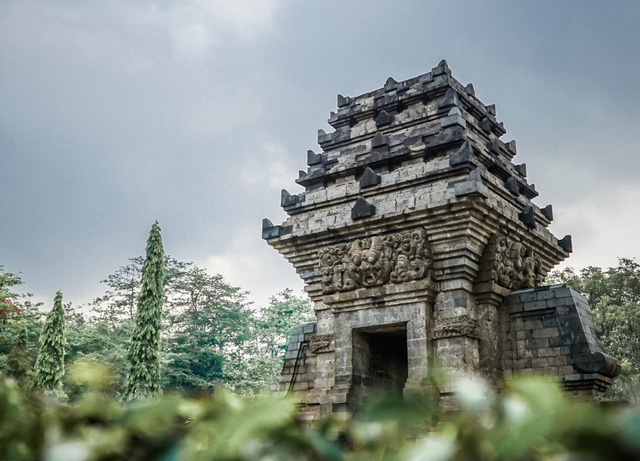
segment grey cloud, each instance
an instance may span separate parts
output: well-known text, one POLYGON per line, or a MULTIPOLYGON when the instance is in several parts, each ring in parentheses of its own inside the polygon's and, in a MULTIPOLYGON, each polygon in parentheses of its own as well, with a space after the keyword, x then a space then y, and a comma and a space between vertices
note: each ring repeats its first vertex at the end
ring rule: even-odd
MULTIPOLYGON (((316 149, 316 129, 330 129, 326 123, 337 93, 356 95, 382 86, 389 75, 402 80, 428 71, 444 57, 461 82, 473 82, 479 97, 487 104, 495 103, 508 132, 505 138, 518 140, 519 160, 528 163, 530 180, 539 187, 539 204, 554 203, 558 233, 568 231, 594 261, 604 261, 597 242, 615 230, 586 216, 586 202, 598 207, 621 200, 616 191, 626 191, 626 208, 615 209, 616 217, 594 214, 629 228, 637 224, 625 216, 625 210, 640 205, 630 190, 636 188, 637 155, 639 34, 635 23, 640 7, 633 1, 616 2, 616 8, 593 0, 579 3, 488 1, 344 1, 304 2, 261 0, 54 2, 11 0, 0 3, 0 153, 6 194, 3 210, 10 224, 3 227, 0 265, 23 272, 29 289, 47 301, 59 287, 75 302, 85 302, 100 293, 99 280, 142 251, 150 224, 159 219, 169 254, 232 273, 236 284, 266 296, 298 281, 285 260, 260 240, 260 219, 284 220, 279 204, 279 187, 295 190, 295 171, 305 167, 306 149, 316 149), (277 146, 277 165, 266 146, 277 146)), ((636 256, 640 249, 632 244, 623 256, 636 256)))

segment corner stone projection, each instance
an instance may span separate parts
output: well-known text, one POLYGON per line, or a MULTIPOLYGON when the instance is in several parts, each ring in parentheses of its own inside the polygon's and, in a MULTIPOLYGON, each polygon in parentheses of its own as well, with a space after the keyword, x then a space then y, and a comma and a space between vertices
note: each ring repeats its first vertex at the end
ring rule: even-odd
MULTIPOLYGON (((538 372, 558 377, 570 393, 600 398, 620 371, 620 363, 603 351, 586 298, 565 286, 540 287, 551 268, 569 256, 572 250, 570 235, 559 240, 546 229, 554 217, 551 205, 541 209, 531 201, 539 194, 526 180, 526 165, 515 165, 516 142, 499 140, 506 132, 493 105, 486 106, 475 97, 473 86, 458 83, 444 60, 429 73, 399 83, 390 77, 382 88, 353 98, 338 95, 338 113, 332 112, 328 121, 335 129, 334 133, 317 132, 322 153, 307 152, 308 171, 301 171, 296 182, 306 189, 296 196, 282 190, 281 204, 290 217, 279 226, 263 219, 262 237, 296 268, 314 305, 317 321, 300 325, 293 330, 279 383, 273 389, 277 395, 294 395, 303 405, 301 416, 310 421, 329 413, 342 413, 345 418, 359 410, 375 390, 411 396, 429 386, 428 371, 436 360, 449 376, 482 375, 499 388, 509 375, 538 372)), ((440 389, 443 405, 451 401, 451 388, 440 389)))

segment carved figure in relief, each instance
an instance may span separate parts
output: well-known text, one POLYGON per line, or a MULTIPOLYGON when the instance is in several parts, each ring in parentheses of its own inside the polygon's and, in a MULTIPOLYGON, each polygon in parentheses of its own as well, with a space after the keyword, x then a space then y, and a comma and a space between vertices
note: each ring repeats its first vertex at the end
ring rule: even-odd
POLYGON ((379 286, 389 282, 396 283, 401 283, 430 277, 433 261, 425 228, 413 231, 354 240, 351 245, 341 244, 324 249, 319 252, 321 279, 322 286, 325 293, 350 290, 355 288, 379 286))
POLYGON ((523 278, 523 256, 526 249, 520 242, 512 242, 509 249, 508 257, 505 262, 508 284, 507 288, 516 289, 513 287, 521 285, 523 278))
POLYGON ((532 287, 536 286, 537 282, 536 271, 536 263, 532 249, 527 249, 525 256, 523 260, 523 269, 522 273, 523 277, 523 282, 524 286, 528 287, 532 287))
POLYGON ((513 290, 538 286, 544 282, 544 274, 539 257, 535 252, 520 241, 510 239, 507 235, 500 232, 493 235, 484 251, 477 282, 491 281, 505 288, 513 290))
POLYGON ((396 261, 393 272, 391 272, 390 276, 392 283, 399 283, 414 280, 418 280, 425 277, 428 269, 432 266, 432 259, 425 230, 421 229, 409 233, 397 234, 388 238, 395 241, 393 247, 397 254, 396 261))
POLYGON ((540 286, 544 284, 545 280, 545 275, 539 255, 535 254, 534 257, 535 269, 535 273, 536 281, 535 286, 540 286))
POLYGON ((492 270, 492 280, 503 286, 508 285, 507 271, 506 269, 505 262, 507 259, 508 245, 506 236, 499 234, 494 234, 493 239, 495 247, 495 263, 492 270))
POLYGON ((339 290, 355 288, 355 282, 349 277, 348 266, 348 257, 349 253, 347 244, 341 244, 329 248, 320 254, 321 260, 321 264, 322 284, 338 287, 339 290))
POLYGON ((381 285, 385 283, 391 270, 391 250, 387 244, 386 246, 380 237, 366 238, 368 239, 357 240, 353 242, 351 250, 351 263, 349 266, 349 273, 352 279, 358 284, 365 287, 369 287, 381 285))

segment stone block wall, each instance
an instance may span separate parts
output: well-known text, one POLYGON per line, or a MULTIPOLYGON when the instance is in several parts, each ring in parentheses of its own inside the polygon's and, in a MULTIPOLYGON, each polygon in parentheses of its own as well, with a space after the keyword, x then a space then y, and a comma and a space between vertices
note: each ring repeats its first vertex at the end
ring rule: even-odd
POLYGON ((620 363, 605 353, 598 335, 590 308, 584 296, 565 285, 552 286, 513 291, 504 301, 506 319, 502 326, 502 365, 506 378, 515 374, 537 373, 559 377, 564 383, 567 389, 575 393, 597 397, 603 393, 620 371, 620 363))
POLYGON ((316 336, 316 322, 307 322, 299 325, 294 328, 289 339, 284 365, 278 383, 272 385, 272 391, 274 395, 282 397, 286 396, 301 400, 314 386, 316 375, 316 365, 317 361, 316 356, 310 349, 310 343, 316 336))

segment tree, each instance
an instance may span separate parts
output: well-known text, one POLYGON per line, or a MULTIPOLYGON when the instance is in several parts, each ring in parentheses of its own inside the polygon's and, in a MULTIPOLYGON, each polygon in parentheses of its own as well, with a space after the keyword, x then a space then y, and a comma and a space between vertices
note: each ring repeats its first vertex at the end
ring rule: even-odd
POLYGON ((126 318, 134 320, 136 311, 136 304, 140 289, 142 270, 145 258, 141 256, 129 259, 130 263, 121 267, 101 282, 110 288, 104 295, 96 299, 93 303, 93 312, 103 320, 111 323, 118 322, 126 318))
POLYGON ((40 338, 40 342, 38 355, 35 366, 35 375, 34 386, 48 393, 61 394, 61 390, 62 378, 64 374, 65 340, 65 322, 64 311, 62 301, 63 296, 61 291, 57 291, 54 301, 54 307, 47 316, 40 338))
MULTIPOLYGON (((142 270, 146 257, 140 256, 134 258, 101 281, 107 288, 104 294, 96 298, 91 304, 91 315, 83 322, 76 314, 68 315, 68 322, 74 326, 69 336, 69 357, 85 358, 99 362, 108 367, 115 378, 115 392, 123 398, 127 388, 126 379, 128 364, 127 356, 135 324, 137 301, 141 287, 142 270)), ((164 261, 165 272, 163 293, 164 301, 163 306, 167 307, 166 297, 172 293, 172 284, 190 263, 183 263, 165 254, 164 261)), ((163 319, 167 316, 163 314, 163 319)))
POLYGON ((0 264, 0 320, 2 320, 2 325, 6 325, 8 319, 10 319, 20 314, 20 308, 15 304, 15 300, 19 296, 10 289, 12 287, 23 283, 21 278, 12 273, 5 272, 4 267, 0 264))
POLYGON ((301 323, 315 320, 314 314, 310 300, 306 297, 295 296, 290 288, 285 290, 270 298, 270 302, 269 306, 261 311, 258 317, 258 336, 264 344, 266 349, 272 357, 284 356, 286 352, 287 342, 293 328, 301 323))
POLYGON ((548 283, 565 283, 570 287, 584 294, 590 304, 598 332, 606 352, 620 360, 622 365, 622 372, 609 393, 614 397, 637 401, 640 382, 640 265, 634 259, 619 258, 618 266, 606 269, 590 266, 577 273, 573 268, 552 272, 548 278, 548 283))
MULTIPOLYGON (((44 323, 42 319, 47 316, 39 310, 43 303, 35 303, 31 302, 31 294, 27 293, 20 296, 14 296, 12 303, 11 314, 3 318, 0 316, 0 375, 4 374, 9 375, 13 373, 8 362, 9 358, 24 327, 28 336, 27 340, 28 344, 38 344, 40 333, 43 328, 44 323)), ((30 361, 30 365, 34 362, 37 347, 29 349, 30 361)))
POLYGON ((20 325, 14 347, 8 356, 8 370, 13 377, 24 385, 28 387, 30 383, 32 373, 31 358, 28 343, 28 331, 24 326, 20 325))
MULTIPOLYGON (((124 319, 135 320, 137 301, 141 287, 141 278, 145 257, 141 256, 129 259, 129 264, 119 267, 116 271, 100 282, 109 287, 103 296, 96 298, 92 304, 92 311, 95 317, 114 325, 121 324, 124 319)), ((192 264, 179 261, 165 254, 164 259, 164 286, 163 295, 165 308, 168 304, 167 300, 176 292, 174 286, 186 272, 192 264)))
MULTIPOLYGON (((243 345, 252 335, 253 314, 246 299, 246 292, 227 283, 221 275, 212 275, 190 263, 180 261, 165 255, 161 350, 161 387, 187 394, 198 394, 209 392, 218 384, 228 378, 223 372, 224 365, 234 350, 242 349, 243 345)), ((127 355, 135 321, 129 314, 131 303, 140 293, 141 279, 134 280, 135 274, 141 274, 145 258, 131 258, 126 266, 121 267, 103 281, 108 287, 107 292, 92 303, 92 315, 85 321, 67 308, 68 342, 68 357, 88 358, 98 361, 108 366, 116 376, 124 376, 128 367, 127 355)), ((126 380, 118 378, 115 388, 120 395, 125 396, 127 387, 126 380)))
POLYGON ((278 380, 283 366, 289 338, 292 329, 300 323, 314 320, 314 315, 309 298, 295 296, 290 288, 272 297, 268 307, 259 311, 254 315, 251 327, 253 334, 253 338, 243 344, 243 348, 231 352, 226 371, 226 379, 231 388, 242 394, 253 394, 267 388, 278 380))
POLYGON ((224 379, 223 366, 226 357, 234 351, 239 349, 251 336, 252 313, 248 308, 245 292, 228 284, 221 275, 210 275, 204 270, 194 266, 173 280, 173 294, 168 301, 171 307, 170 326, 170 334, 165 336, 167 357, 165 382, 166 386, 192 393, 207 392, 224 379))
POLYGON ((146 258, 142 269, 141 288, 137 300, 137 311, 135 321, 135 326, 128 353, 128 370, 125 397, 129 400, 154 396, 161 394, 160 379, 160 333, 162 325, 163 288, 164 278, 164 251, 159 227, 156 221, 150 232, 146 248, 146 258))

